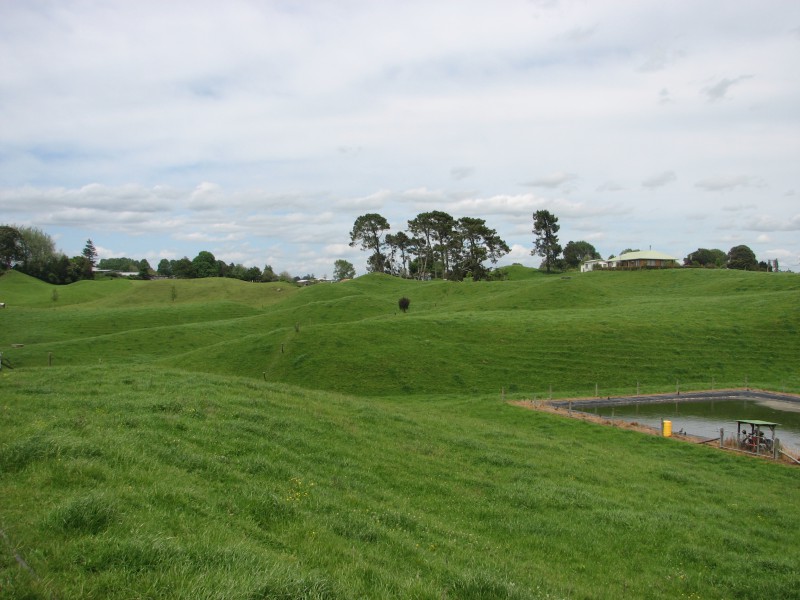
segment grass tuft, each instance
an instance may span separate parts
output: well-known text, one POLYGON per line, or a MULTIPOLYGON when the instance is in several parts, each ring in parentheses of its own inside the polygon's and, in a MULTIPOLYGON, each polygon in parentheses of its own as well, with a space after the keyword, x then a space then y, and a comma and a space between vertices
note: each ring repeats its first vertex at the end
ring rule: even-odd
POLYGON ((90 494, 90 495, 74 498, 60 505, 51 512, 47 520, 49 526, 54 529, 65 533, 95 535, 104 531, 114 519, 116 512, 113 501, 102 495, 90 494))

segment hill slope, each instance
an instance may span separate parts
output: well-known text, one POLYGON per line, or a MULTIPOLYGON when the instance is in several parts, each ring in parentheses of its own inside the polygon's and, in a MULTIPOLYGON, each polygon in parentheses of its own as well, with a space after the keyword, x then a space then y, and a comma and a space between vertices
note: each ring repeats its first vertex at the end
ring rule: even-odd
POLYGON ((282 284, 257 285, 228 280, 83 282, 57 289, 38 282, 0 279, 0 294, 9 297, 9 308, 2 315, 1 345, 25 344, 7 352, 7 358, 23 367, 56 364, 151 364, 197 371, 239 375, 356 394, 498 393, 501 389, 528 396, 552 393, 557 396, 625 393, 640 387, 644 392, 696 387, 750 385, 800 391, 800 379, 793 365, 800 352, 800 279, 797 275, 673 269, 659 272, 593 273, 568 278, 543 276, 517 281, 465 283, 407 281, 375 275, 348 282, 300 289, 282 284), (404 315, 396 308, 401 295, 411 298, 411 310, 404 315), (55 289, 60 298, 47 300, 55 289))
POLYGON ((8 544, 0 549, 0 597, 308 599, 367 598, 469 599, 622 598, 792 598, 800 588, 798 478, 791 468, 689 444, 581 423, 482 399, 379 401, 267 384, 262 381, 138 367, 127 371, 98 367, 19 370, 3 374, 0 431, 0 525, 8 544), (17 565, 12 549, 30 565, 31 572, 17 565))
POLYGON ((747 376, 751 384, 797 390, 799 278, 794 275, 697 271, 672 271, 531 278, 487 283, 413 282, 379 276, 303 289, 217 280, 158 282, 91 282, 56 288, 13 273, 0 278, 0 349, 15 368, 0 372, 0 598, 228 598, 245 600, 303 598, 533 599, 576 598, 793 598, 799 588, 800 481, 791 468, 707 448, 523 410, 502 402, 499 388, 519 397, 573 390, 593 394, 595 384, 653 388, 714 376, 718 385, 747 376), (396 310, 401 295, 412 299, 409 314, 396 310))

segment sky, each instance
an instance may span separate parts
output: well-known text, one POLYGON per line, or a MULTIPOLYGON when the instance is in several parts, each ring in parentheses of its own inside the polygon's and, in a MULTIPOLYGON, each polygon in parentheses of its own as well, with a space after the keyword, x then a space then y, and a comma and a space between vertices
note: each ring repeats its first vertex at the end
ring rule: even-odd
POLYGON ((349 245, 353 221, 362 214, 381 213, 397 233, 419 213, 434 210, 484 219, 513 250, 498 263, 538 266, 541 257, 531 256, 533 213, 544 208, 560 219, 559 242, 587 240, 606 258, 627 248, 660 250, 681 259, 696 249, 749 245, 760 260, 777 259, 782 269, 800 270, 800 2, 789 0, 497 0, 225 0, 0 0, 0 224, 38 227, 52 236, 63 253, 77 256, 91 238, 101 258, 177 259, 210 250, 218 260, 303 275, 332 276, 335 259, 350 260, 360 275, 366 271, 366 253, 349 245))

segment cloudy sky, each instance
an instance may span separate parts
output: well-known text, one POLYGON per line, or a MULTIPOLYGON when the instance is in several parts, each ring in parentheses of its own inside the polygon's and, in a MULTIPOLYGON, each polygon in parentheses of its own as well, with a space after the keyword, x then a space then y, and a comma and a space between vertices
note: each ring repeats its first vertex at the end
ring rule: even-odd
POLYGON ((559 217, 561 242, 586 239, 606 257, 628 247, 663 251, 680 258, 699 247, 727 249, 747 243, 761 260, 777 257, 782 267, 800 271, 800 2, 789 0, 502 0, 495 2, 463 0, 170 0, 0 0, 0 224, 33 225, 51 234, 63 252, 76 256, 90 237, 103 257, 179 258, 207 250, 223 261, 330 277, 335 259, 347 258, 363 274, 366 254, 348 246, 350 229, 358 215, 377 211, 398 231, 420 212, 434 210, 485 219, 514 250, 502 262, 537 266, 541 259, 531 256, 533 211, 546 208, 559 217))

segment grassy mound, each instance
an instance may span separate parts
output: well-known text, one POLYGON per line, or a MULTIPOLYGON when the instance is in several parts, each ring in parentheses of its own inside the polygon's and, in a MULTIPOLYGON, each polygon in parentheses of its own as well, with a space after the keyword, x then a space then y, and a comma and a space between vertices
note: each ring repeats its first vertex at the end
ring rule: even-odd
POLYGON ((0 371, 0 598, 533 598, 792 598, 799 588, 800 485, 793 469, 708 448, 573 421, 508 405, 500 399, 550 393, 557 395, 626 391, 662 391, 681 386, 749 385, 800 391, 795 357, 800 356, 800 278, 794 275, 692 270, 574 275, 568 280, 514 267, 505 282, 414 282, 379 276, 308 288, 221 280, 85 282, 56 288, 13 272, 0 277, 0 350, 15 368, 0 371), (412 299, 408 314, 396 307, 402 296, 412 299))
POLYGON ((165 370, 94 367, 15 371, 2 377, 3 442, 0 446, 1 526, 13 548, 23 555, 34 573, 21 570, 7 551, 0 565, 0 590, 7 597, 311 598, 567 598, 788 597, 800 584, 795 537, 800 527, 797 474, 788 468, 669 440, 574 422, 481 398, 440 398, 380 402, 241 379, 165 370), (757 494, 742 482, 759 482, 757 494))
POLYGON ((672 270, 622 273, 592 273, 566 278, 536 274, 533 278, 495 282, 416 282, 375 275, 345 283, 300 289, 284 284, 259 285, 228 280, 83 282, 58 289, 58 301, 47 300, 54 288, 31 280, 27 286, 16 273, 8 286, 0 279, 0 292, 9 297, 10 308, 3 314, 3 343, 25 345, 7 352, 8 359, 22 366, 109 364, 124 366, 142 364, 260 378, 318 389, 366 395, 458 393, 478 394, 508 392, 524 397, 546 394, 560 397, 629 393, 637 389, 654 392, 682 389, 746 385, 800 391, 800 376, 793 365, 800 352, 800 313, 795 309, 800 299, 800 279, 796 275, 728 271, 672 270), (411 298, 411 310, 405 314, 396 307, 399 297, 411 298))

